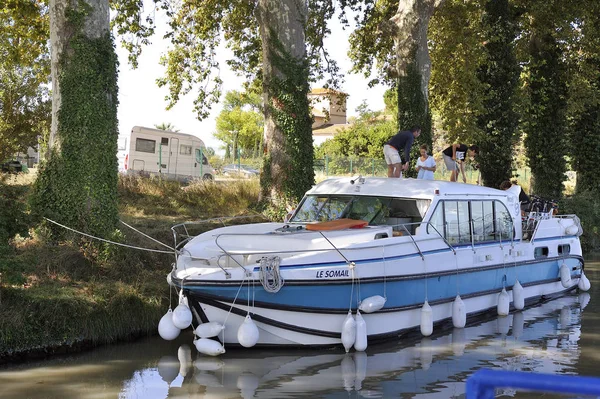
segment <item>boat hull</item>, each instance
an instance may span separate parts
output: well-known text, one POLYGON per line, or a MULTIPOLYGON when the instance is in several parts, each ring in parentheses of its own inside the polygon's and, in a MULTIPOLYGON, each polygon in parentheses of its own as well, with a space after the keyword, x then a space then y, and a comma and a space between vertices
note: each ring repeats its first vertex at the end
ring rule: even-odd
MULTIPOLYGON (((335 284, 310 286, 306 281, 299 285, 303 291, 316 295, 321 295, 320 307, 316 307, 311 300, 297 300, 296 304, 289 304, 284 294, 294 291, 294 282, 288 282, 278 294, 257 295, 263 291, 259 283, 239 286, 233 291, 225 286, 204 285, 200 282, 186 281, 184 292, 192 307, 196 323, 212 321, 225 325, 224 332, 217 337, 226 344, 238 344, 237 332, 246 315, 251 315, 259 330, 258 346, 329 346, 341 344, 341 330, 349 308, 350 291, 358 292, 356 283, 339 281, 335 284), (346 289, 345 306, 339 306, 335 299, 346 289)), ((388 339, 419 328, 421 319, 421 308, 427 290, 429 303, 433 312, 433 320, 436 325, 447 324, 451 326, 452 306, 456 293, 456 274, 451 275, 408 278, 387 281, 388 300, 385 307, 378 312, 362 315, 366 322, 369 342, 388 339), (424 289, 404 295, 407 288, 421 285, 424 289)), ((461 295, 470 321, 483 313, 496 315, 499 294, 505 286, 512 304, 512 285, 517 277, 507 268, 502 268, 503 278, 493 269, 484 270, 462 271, 458 278, 462 288, 461 295), (481 278, 480 273, 486 273, 491 277, 489 286, 482 282, 477 285, 483 289, 469 288, 466 283, 475 276, 481 278)), ((527 275, 522 270, 518 277, 522 283, 527 305, 577 288, 582 260, 575 257, 565 260, 574 272, 569 287, 564 287, 557 275, 558 262, 551 260, 548 273, 540 275, 541 279, 527 281, 527 275), (554 275, 550 279, 547 274, 554 275)), ((361 299, 373 293, 378 289, 383 294, 383 282, 361 283, 361 299)), ((534 264, 527 266, 539 272, 546 270, 543 263, 539 263, 537 269, 534 264)), ((351 310, 354 315, 359 302, 355 302, 351 310)))

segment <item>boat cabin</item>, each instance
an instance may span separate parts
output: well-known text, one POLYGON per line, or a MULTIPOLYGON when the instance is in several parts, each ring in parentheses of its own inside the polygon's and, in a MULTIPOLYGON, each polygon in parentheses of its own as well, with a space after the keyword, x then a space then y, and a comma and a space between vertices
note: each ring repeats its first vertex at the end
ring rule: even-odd
POLYGON ((480 186, 440 181, 431 181, 410 179, 366 178, 327 180, 317 185, 307 193, 289 222, 302 224, 324 222, 345 218, 366 221, 369 226, 392 226, 394 236, 422 234, 439 234, 454 246, 487 242, 510 241, 519 237, 521 233, 520 219, 518 196, 511 190, 503 191, 480 186))

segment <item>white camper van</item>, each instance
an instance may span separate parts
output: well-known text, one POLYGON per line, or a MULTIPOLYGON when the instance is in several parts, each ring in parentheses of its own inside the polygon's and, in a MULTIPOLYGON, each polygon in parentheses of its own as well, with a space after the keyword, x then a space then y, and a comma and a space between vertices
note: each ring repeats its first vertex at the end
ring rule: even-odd
POLYGON ((125 138, 119 138, 119 149, 125 147, 124 157, 120 151, 119 159, 123 159, 123 170, 128 174, 136 174, 145 173, 153 175, 159 174, 164 177, 175 180, 186 181, 196 178, 213 179, 215 172, 209 163, 205 153, 205 146, 202 140, 192 135, 137 126, 133 126, 129 139, 125 138))

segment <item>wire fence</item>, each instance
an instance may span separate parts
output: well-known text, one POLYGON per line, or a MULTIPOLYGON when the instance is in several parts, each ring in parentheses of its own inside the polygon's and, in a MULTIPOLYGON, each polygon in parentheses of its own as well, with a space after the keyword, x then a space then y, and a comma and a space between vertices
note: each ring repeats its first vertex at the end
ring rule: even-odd
MULTIPOLYGON (((358 175, 380 177, 387 177, 387 165, 384 159, 377 158, 357 157, 327 156, 324 158, 316 158, 314 161, 314 168, 317 182, 329 177, 340 176, 353 176, 358 175)), ((262 158, 243 158, 232 160, 216 160, 217 165, 212 165, 219 171, 219 164, 233 163, 238 164, 249 165, 259 170, 262 163, 262 158)), ((528 167, 523 167, 516 170, 514 180, 527 191, 530 185, 531 171, 528 167)), ((465 166, 465 174, 467 179, 467 183, 474 184, 481 184, 480 175, 480 171, 474 168, 468 162, 465 166)), ((442 160, 436 160, 437 169, 434 174, 435 180, 449 180, 451 173, 446 167, 442 160)), ((462 176, 459 176, 458 181, 462 181, 462 176)))

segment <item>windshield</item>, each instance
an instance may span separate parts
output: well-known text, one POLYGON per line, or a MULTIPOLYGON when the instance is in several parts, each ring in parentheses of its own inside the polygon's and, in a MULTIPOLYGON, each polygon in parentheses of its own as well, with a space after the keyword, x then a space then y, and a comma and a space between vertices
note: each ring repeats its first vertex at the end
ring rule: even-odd
POLYGON ((421 221, 430 201, 384 197, 362 196, 308 195, 290 221, 292 223, 323 222, 343 218, 366 221, 371 225, 376 225, 405 222, 406 220, 398 221, 398 218, 410 218, 412 222, 421 221))

